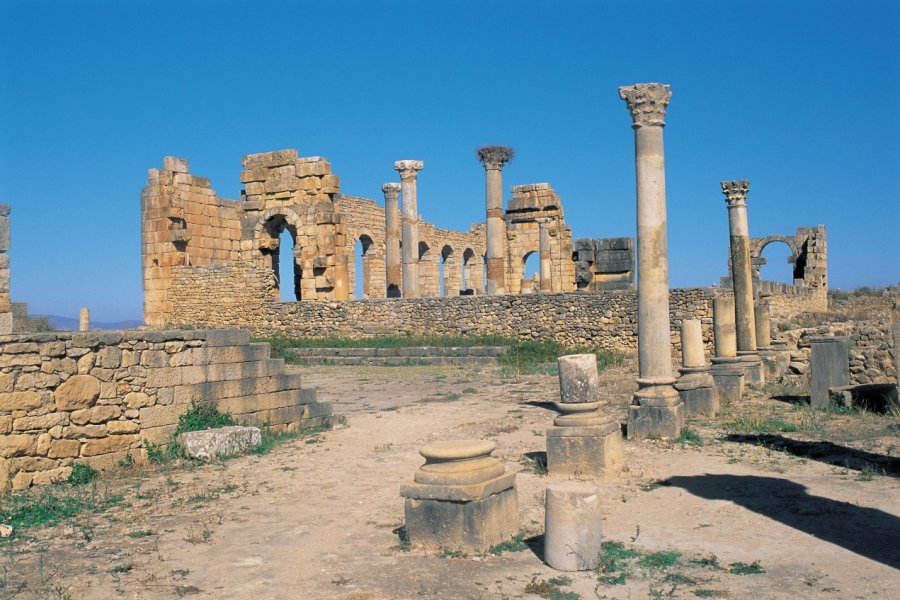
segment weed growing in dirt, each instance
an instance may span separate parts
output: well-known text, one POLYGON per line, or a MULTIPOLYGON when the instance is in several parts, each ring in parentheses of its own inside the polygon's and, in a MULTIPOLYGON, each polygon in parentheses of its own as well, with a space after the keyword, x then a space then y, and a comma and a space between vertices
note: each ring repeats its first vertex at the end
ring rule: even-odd
POLYGON ((135 539, 140 538, 156 535, 156 532, 147 530, 137 530, 126 533, 127 537, 135 539))
POLYGON ((725 569, 730 573, 736 575, 745 575, 766 573, 757 560, 751 564, 747 564, 740 562, 730 563, 725 569))
POLYGON ((527 545, 524 541, 524 534, 516 534, 512 539, 500 543, 489 548, 488 552, 489 554, 500 555, 504 552, 521 552, 528 549, 527 545))
POLYGON ((11 525, 16 529, 22 529, 56 524, 61 521, 85 513, 101 513, 122 502, 123 497, 119 495, 111 495, 94 484, 89 489, 81 485, 58 484, 34 490, 10 493, 0 499, 0 522, 11 525))
POLYGON ((738 433, 763 434, 785 432, 796 432, 798 429, 796 425, 775 417, 749 416, 747 417, 739 417, 732 421, 725 423, 724 426, 727 430, 738 433))
POLYGON ((84 485, 93 481, 99 476, 98 472, 87 464, 79 463, 72 464, 72 470, 67 479, 70 484, 75 485, 84 485))
POLYGON ((401 552, 409 552, 412 547, 411 541, 404 525, 392 530, 398 537, 399 542, 397 548, 401 552))
POLYGON ((445 548, 444 547, 438 555, 439 558, 464 558, 467 556, 462 550, 445 548))
POLYGON ((642 556, 637 563, 642 567, 649 569, 664 569, 678 565, 680 557, 680 553, 672 551, 661 551, 642 556))
POLYGON ((311 440, 316 440, 318 435, 332 429, 332 425, 330 421, 318 427, 302 428, 295 432, 274 433, 267 427, 262 428, 261 433, 261 442, 251 451, 255 454, 260 455, 266 454, 279 444, 294 440, 305 439, 309 442, 311 440))
POLYGON ((570 585, 572 580, 570 578, 562 576, 563 577, 554 577, 548 580, 533 578, 526 586, 524 591, 528 594, 535 594, 542 598, 546 598, 550 600, 579 600, 580 596, 573 592, 565 592, 560 587, 570 585))
POLYGON ((236 424, 230 414, 220 412, 214 403, 203 403, 193 402, 187 412, 180 416, 173 437, 177 437, 181 433, 232 426, 236 424))
POLYGON ((676 440, 679 444, 686 445, 703 446, 703 439, 699 434, 687 427, 684 427, 676 440))
POLYGON ((478 390, 472 387, 467 387, 462 390, 463 395, 464 394, 476 394, 478 390))

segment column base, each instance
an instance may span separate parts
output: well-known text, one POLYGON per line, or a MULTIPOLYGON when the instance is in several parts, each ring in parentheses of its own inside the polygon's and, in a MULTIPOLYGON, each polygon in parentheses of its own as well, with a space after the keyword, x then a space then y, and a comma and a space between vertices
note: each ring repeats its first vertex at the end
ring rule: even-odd
POLYGON ((710 372, 716 387, 720 400, 728 402, 740 400, 744 391, 745 381, 745 370, 741 367, 739 359, 735 357, 715 357, 710 372))
POLYGON ((684 406, 681 402, 673 406, 639 406, 633 405, 629 407, 627 430, 629 439, 643 439, 651 437, 667 438, 674 439, 680 435, 684 424, 684 406))
POLYGON ((719 399, 714 380, 710 374, 710 367, 700 367, 696 368, 683 368, 681 377, 676 381, 675 386, 679 393, 679 397, 684 405, 686 416, 697 416, 714 417, 719 409, 719 399))
POLYGON ((755 351, 738 351, 738 356, 741 365, 745 372, 745 380, 746 384, 755 387, 761 386, 765 383, 765 379, 763 367, 759 354, 755 351))
POLYGON ((620 472, 624 464, 624 447, 619 423, 613 422, 603 426, 590 426, 584 427, 558 426, 548 429, 546 433, 547 467, 549 473, 553 475, 601 476, 620 472))
POLYGON ((759 353, 762 364, 764 377, 766 381, 778 381, 786 374, 790 361, 790 351, 782 350, 777 350, 771 347, 759 349, 759 353))

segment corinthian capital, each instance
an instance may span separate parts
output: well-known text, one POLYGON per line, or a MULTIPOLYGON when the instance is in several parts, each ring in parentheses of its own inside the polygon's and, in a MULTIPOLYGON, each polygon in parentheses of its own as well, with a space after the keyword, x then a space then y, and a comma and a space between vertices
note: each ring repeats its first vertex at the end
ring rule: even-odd
POLYGON ((414 180, 417 176, 418 171, 424 168, 424 163, 420 160, 401 160, 395 162, 394 167, 399 173, 402 181, 410 180, 414 180))
POLYGON ((383 193, 386 198, 396 198, 399 194, 401 190, 401 184, 394 182, 383 183, 382 189, 383 193))
POLYGON ((652 125, 665 126, 664 118, 666 109, 671 97, 670 85, 653 83, 619 87, 619 96, 625 101, 633 119, 633 127, 652 125))
POLYGON ((514 157, 514 149, 508 146, 496 145, 482 146, 476 150, 476 154, 486 170, 499 170, 514 157))
POLYGON ((749 191, 749 180, 736 180, 734 181, 722 181, 721 185, 723 193, 729 206, 746 206, 746 198, 749 191))

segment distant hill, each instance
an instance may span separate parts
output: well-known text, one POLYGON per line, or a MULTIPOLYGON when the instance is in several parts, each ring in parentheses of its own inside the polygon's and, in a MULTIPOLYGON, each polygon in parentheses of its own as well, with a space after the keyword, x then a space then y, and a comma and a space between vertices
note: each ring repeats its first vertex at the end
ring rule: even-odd
MULTIPOLYGON (((142 326, 142 321, 138 320, 126 320, 118 322, 112 322, 90 321, 91 329, 111 330, 132 329, 142 326)), ((50 325, 56 329, 66 331, 77 331, 79 327, 79 319, 54 315, 47 315, 48 320, 50 325)))

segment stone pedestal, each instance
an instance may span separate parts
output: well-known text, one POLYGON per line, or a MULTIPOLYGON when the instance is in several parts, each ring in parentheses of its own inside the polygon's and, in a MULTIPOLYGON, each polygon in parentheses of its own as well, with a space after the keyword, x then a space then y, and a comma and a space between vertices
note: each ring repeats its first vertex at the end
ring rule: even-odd
POLYGON ((739 363, 741 367, 745 372, 745 381, 747 385, 757 387, 763 385, 765 382, 764 370, 761 358, 757 351, 748 351, 746 352, 738 350, 739 363))
POLYGON ((719 409, 718 393, 703 351, 702 329, 700 321, 695 319, 684 319, 682 323, 681 331, 682 351, 682 367, 680 371, 681 375, 675 383, 675 387, 684 405, 686 415, 701 415, 709 417, 715 416, 719 409))
POLYGON ((386 277, 386 297, 391 298, 397 298, 402 296, 402 268, 400 239, 401 223, 398 199, 401 188, 400 184, 389 182, 382 185, 385 202, 385 255, 386 277))
POLYGON ((517 534, 517 501, 514 473, 507 473, 500 459, 489 456, 496 446, 493 442, 474 440, 457 440, 428 444, 419 451, 427 461, 415 474, 414 483, 401 487, 401 496, 405 498, 405 528, 412 543, 434 550, 443 549, 460 550, 466 552, 483 552, 517 534))
POLYGON ((745 381, 745 371, 738 363, 739 361, 735 358, 724 358, 714 357, 712 360, 712 366, 710 370, 719 398, 727 402, 740 400, 744 391, 745 381))
POLYGON ((546 491, 545 510, 544 559, 553 569, 565 571, 593 570, 598 567, 601 550, 602 534, 602 516, 600 500, 600 490, 595 486, 586 482, 566 481, 549 485, 546 491))
POLYGON ((849 365, 849 357, 850 339, 845 337, 812 337, 810 341, 811 350, 810 361, 810 398, 812 407, 823 408, 828 406, 830 402, 829 388, 849 385, 850 376, 849 365))
POLYGON ((637 439, 653 436, 674 438, 680 434, 683 424, 684 408, 674 384, 672 368, 669 311, 666 198, 663 133, 665 111, 671 96, 669 86, 656 83, 619 87, 619 95, 626 103, 633 120, 635 140, 638 258, 638 339, 639 369, 638 388, 628 412, 628 437, 637 439))
POLYGON ((420 294, 419 267, 419 234, 418 227, 419 219, 417 211, 417 174, 424 166, 423 161, 413 160, 404 160, 395 162, 394 168, 399 172, 401 179, 402 213, 402 294, 403 298, 418 298, 420 294))
POLYGON ((737 355, 735 328, 734 298, 727 296, 716 296, 714 300, 714 332, 716 356, 712 360, 711 372, 720 399, 727 401, 739 400, 742 396, 745 383, 745 369, 737 355))
POLYGON ((548 472, 554 475, 569 475, 590 477, 612 474, 620 471, 624 463, 624 451, 621 430, 618 422, 613 418, 599 411, 600 403, 589 403, 567 404, 557 403, 557 407, 563 414, 554 419, 554 426, 546 431, 547 465, 548 472))

